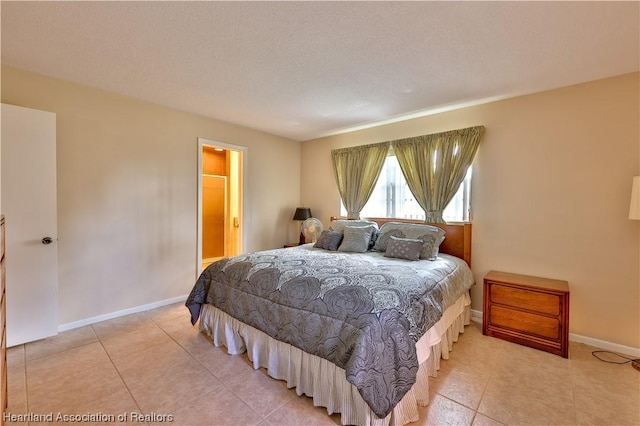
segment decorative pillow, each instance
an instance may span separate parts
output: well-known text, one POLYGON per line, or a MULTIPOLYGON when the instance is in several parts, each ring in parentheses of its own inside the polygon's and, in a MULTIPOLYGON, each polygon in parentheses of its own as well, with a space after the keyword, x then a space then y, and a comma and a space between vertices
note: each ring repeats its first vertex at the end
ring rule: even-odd
POLYGON ((377 230, 373 226, 370 225, 366 226, 346 226, 343 232, 344 236, 342 242, 337 251, 350 252, 358 252, 362 253, 369 250, 372 235, 377 230))
POLYGON ((378 232, 378 225, 376 222, 362 219, 355 220, 343 219, 339 219, 331 222, 330 221, 329 230, 343 232, 345 227, 350 226, 348 227, 372 226, 374 227, 372 233, 370 241, 370 245, 369 249, 373 248, 378 232))
POLYGON ((313 247, 319 248, 327 250, 336 251, 340 245, 342 241, 343 237, 343 233, 337 231, 323 230, 317 241, 313 247))
POLYGON ((423 241, 423 246, 420 258, 423 259, 435 260, 438 254, 440 245, 445 238, 445 231, 438 227, 425 224, 415 224, 396 222, 386 222, 380 229, 373 249, 377 251, 386 252, 388 243, 391 237, 418 239, 423 241))
POLYGON ((419 239, 412 239, 400 238, 393 236, 391 236, 388 242, 386 251, 384 255, 385 257, 405 259, 415 261, 419 260, 423 247, 423 241, 419 239))
POLYGON ((435 260, 439 252, 439 247, 440 243, 445 239, 443 237, 439 244, 438 242, 437 236, 433 235, 423 235, 417 238, 423 243, 422 246, 421 259, 435 260))

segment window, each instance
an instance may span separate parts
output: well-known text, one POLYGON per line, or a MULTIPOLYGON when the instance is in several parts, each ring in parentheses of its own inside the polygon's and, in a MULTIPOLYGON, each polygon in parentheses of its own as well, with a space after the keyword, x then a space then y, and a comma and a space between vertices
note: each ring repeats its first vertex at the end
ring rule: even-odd
MULTIPOLYGON (((424 220, 425 216, 424 211, 414 198, 407 184, 395 155, 391 153, 386 159, 379 178, 370 199, 360 213, 360 217, 382 217, 424 220)), ((443 212, 443 218, 449 222, 469 221, 471 168, 470 166, 464 180, 454 197, 443 212)), ((346 209, 341 204, 341 214, 346 217, 346 209)))

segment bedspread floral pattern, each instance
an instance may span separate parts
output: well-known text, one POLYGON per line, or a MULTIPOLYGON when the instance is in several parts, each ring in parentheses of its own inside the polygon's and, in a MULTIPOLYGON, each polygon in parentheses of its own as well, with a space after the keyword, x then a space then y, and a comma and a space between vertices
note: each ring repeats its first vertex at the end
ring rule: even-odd
POLYGON ((429 262, 440 270, 435 276, 403 264, 390 262, 372 262, 364 256, 293 248, 259 252, 221 260, 208 267, 201 275, 186 303, 192 313, 192 322, 197 321, 200 303, 209 303, 247 324, 275 338, 330 361, 346 371, 348 381, 356 386, 365 401, 379 417, 384 418, 402 398, 415 382, 418 366, 415 343, 429 327, 439 320, 445 307, 443 301, 459 297, 469 285, 455 285, 455 290, 439 285, 457 269, 458 263, 429 262))

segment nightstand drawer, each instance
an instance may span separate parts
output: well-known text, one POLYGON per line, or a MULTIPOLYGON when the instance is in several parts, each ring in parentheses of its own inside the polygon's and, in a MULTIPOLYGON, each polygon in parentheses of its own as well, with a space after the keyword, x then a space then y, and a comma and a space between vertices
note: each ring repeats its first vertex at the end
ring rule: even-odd
POLYGON ((559 315, 559 297, 556 295, 516 288, 495 283, 491 283, 491 299, 493 303, 516 307, 520 309, 551 315, 559 315))
POLYGON ((560 340, 560 325, 557 318, 548 317, 493 305, 490 309, 489 325, 503 327, 522 332, 550 339, 556 340, 560 340))

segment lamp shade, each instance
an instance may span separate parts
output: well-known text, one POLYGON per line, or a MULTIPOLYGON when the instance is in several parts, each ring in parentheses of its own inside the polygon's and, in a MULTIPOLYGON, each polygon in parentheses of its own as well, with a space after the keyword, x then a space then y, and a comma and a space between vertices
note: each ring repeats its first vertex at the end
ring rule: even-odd
POLYGON ((299 220, 303 221, 313 216, 311 214, 310 208, 301 207, 297 207, 293 219, 294 220, 299 220))
POLYGON ((630 209, 629 214, 629 219, 640 220, 640 176, 634 176, 633 181, 631 199, 630 209))

